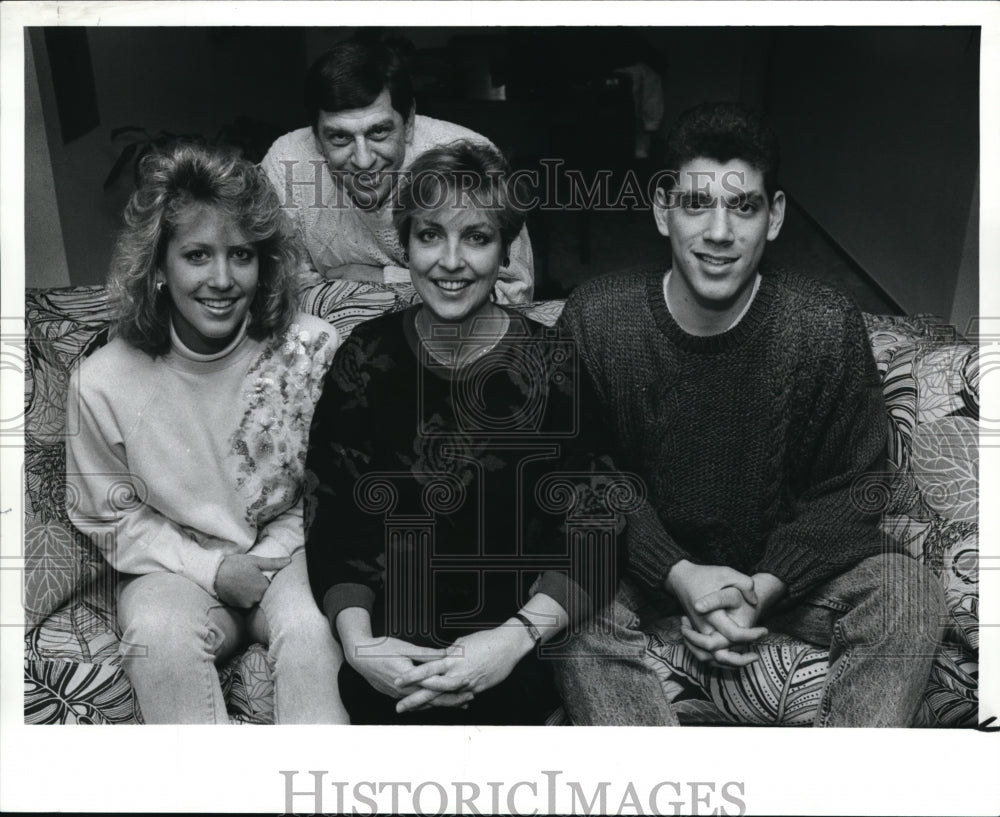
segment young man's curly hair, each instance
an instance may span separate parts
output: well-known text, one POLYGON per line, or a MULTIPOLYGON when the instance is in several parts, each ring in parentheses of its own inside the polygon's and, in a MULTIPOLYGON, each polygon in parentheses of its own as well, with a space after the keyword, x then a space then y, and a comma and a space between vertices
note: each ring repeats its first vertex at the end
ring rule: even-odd
POLYGON ((765 191, 770 202, 779 188, 777 176, 780 162, 780 152, 776 134, 758 113, 743 105, 729 102, 710 102, 696 106, 682 113, 667 136, 666 143, 666 167, 675 173, 686 163, 699 158, 705 158, 724 163, 734 160, 741 160, 762 173, 765 191))

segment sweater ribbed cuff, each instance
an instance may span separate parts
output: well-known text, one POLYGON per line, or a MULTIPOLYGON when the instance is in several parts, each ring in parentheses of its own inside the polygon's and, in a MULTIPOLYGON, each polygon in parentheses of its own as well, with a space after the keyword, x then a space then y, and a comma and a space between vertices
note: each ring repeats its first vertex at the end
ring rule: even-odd
POLYGON ((333 586, 325 594, 323 598, 323 612, 329 622, 334 636, 338 638, 336 626, 336 619, 340 612, 351 607, 358 607, 366 610, 370 615, 373 611, 375 599, 375 592, 368 586, 356 583, 342 583, 333 586))
POLYGON ((576 623, 587 618, 593 612, 593 601, 583 588, 564 573, 553 571, 545 571, 533 587, 534 592, 547 595, 560 605, 568 614, 570 624, 576 623))
POLYGON ((788 527, 778 529, 770 538, 764 553, 753 571, 773 574, 786 583, 788 598, 792 600, 801 598, 822 583, 845 572, 867 558, 895 548, 874 526, 863 524, 851 525, 848 519, 833 520, 838 536, 831 538, 826 528, 797 525, 794 530, 788 527), (811 543, 807 547, 802 542, 811 543))
POLYGON ((836 560, 817 559, 814 554, 787 553, 777 554, 767 554, 754 569, 755 573, 770 573, 785 582, 787 594, 785 598, 790 601, 796 601, 806 596, 817 587, 827 581, 848 571, 865 558, 879 554, 881 550, 877 547, 867 551, 860 551, 850 554, 848 558, 836 560))
POLYGON ((754 568, 754 573, 767 573, 775 576, 785 584, 786 593, 782 601, 793 602, 802 599, 811 590, 826 579, 840 571, 835 571, 831 574, 829 570, 817 570, 812 566, 797 565, 786 562, 764 560, 754 568))
POLYGON ((684 559, 692 560, 685 552, 678 548, 666 547, 659 551, 641 550, 630 550, 628 557, 628 572, 648 589, 661 591, 665 589, 667 576, 675 564, 684 559))
POLYGON ((223 560, 227 554, 221 551, 200 549, 196 551, 182 554, 182 561, 181 568, 178 572, 195 582, 213 597, 218 598, 215 586, 217 574, 223 560))
POLYGON ((821 558, 817 553, 803 550, 787 550, 767 552, 754 569, 755 573, 770 573, 783 581, 786 585, 787 599, 792 601, 802 598, 812 589, 826 580, 840 574, 852 566, 851 560, 846 561, 821 558))

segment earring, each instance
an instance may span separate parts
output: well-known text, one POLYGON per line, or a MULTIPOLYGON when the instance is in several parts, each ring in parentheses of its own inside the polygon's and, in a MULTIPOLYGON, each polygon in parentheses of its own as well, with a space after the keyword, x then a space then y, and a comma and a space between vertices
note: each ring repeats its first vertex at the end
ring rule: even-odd
POLYGON ((409 262, 409 258, 408 251, 404 250, 403 253, 403 259, 406 264, 410 263, 409 262))
POLYGON ((506 268, 510 266, 510 260, 509 256, 505 256, 502 261, 502 262, 501 266, 506 268))
POLYGON ((157 293, 158 293, 162 292, 165 286, 165 282, 162 280, 158 281, 157 281, 155 286, 157 293))

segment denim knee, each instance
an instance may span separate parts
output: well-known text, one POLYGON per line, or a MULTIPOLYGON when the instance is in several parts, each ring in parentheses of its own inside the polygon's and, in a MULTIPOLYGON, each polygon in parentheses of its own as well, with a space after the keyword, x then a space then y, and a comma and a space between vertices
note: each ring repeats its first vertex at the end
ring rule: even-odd
POLYGON ((915 559, 899 555, 892 557, 893 565, 890 569, 900 571, 903 585, 906 589, 905 594, 911 601, 910 606, 917 614, 911 616, 911 621, 919 633, 927 634, 937 643, 941 642, 947 622, 948 612, 943 586, 937 575, 923 564, 915 559))
POLYGON ((315 655, 330 648, 331 642, 336 645, 328 620, 319 613, 313 614, 307 612, 300 618, 293 617, 282 621, 268 622, 271 633, 269 641, 269 652, 273 653, 278 650, 292 648, 296 653, 315 655))
POLYGON ((553 641, 547 652, 567 657, 587 657, 596 658, 627 655, 640 655, 645 652, 646 637, 640 630, 640 620, 636 613, 624 605, 616 601, 596 613, 589 619, 573 626, 566 631, 563 637, 553 641))
POLYGON ((869 590, 882 603, 878 604, 884 612, 884 620, 891 625, 891 631, 902 637, 909 637, 936 644, 941 643, 947 619, 947 608, 941 583, 937 576, 924 565, 915 559, 904 554, 890 553, 867 559, 864 565, 872 568, 872 575, 879 578, 869 590))
POLYGON ((167 662, 189 660, 193 657, 200 659, 214 656, 224 643, 225 633, 206 615, 199 620, 192 616, 181 615, 151 606, 132 613, 122 635, 119 651, 125 665, 139 659, 167 662))

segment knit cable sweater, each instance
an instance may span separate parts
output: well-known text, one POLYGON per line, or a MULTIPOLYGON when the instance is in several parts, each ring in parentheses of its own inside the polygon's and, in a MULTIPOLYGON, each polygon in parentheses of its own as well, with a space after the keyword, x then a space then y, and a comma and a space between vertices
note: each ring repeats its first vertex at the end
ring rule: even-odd
POLYGON ((578 340, 578 350, 598 394, 619 466, 636 472, 646 479, 650 512, 634 514, 629 521, 629 570, 648 587, 662 589, 669 568, 681 560, 730 566, 745 573, 768 572, 784 580, 793 599, 884 547, 875 516, 852 496, 852 484, 866 472, 883 472, 888 420, 880 384, 861 314, 845 296, 798 275, 765 272, 758 294, 741 322, 722 334, 702 338, 684 332, 665 306, 661 273, 609 276, 589 282, 573 293, 561 317, 562 326, 578 340))
POLYGON ((336 330, 318 318, 302 313, 282 336, 259 341, 245 336, 226 356, 206 362, 175 347, 166 355, 154 358, 117 338, 93 354, 73 374, 69 393, 79 407, 79 432, 67 437, 67 510, 74 525, 94 540, 114 569, 131 574, 167 571, 185 576, 213 595, 216 572, 224 556, 241 552, 264 556, 289 556, 303 546, 301 483, 308 429, 321 384, 339 341, 336 330))

